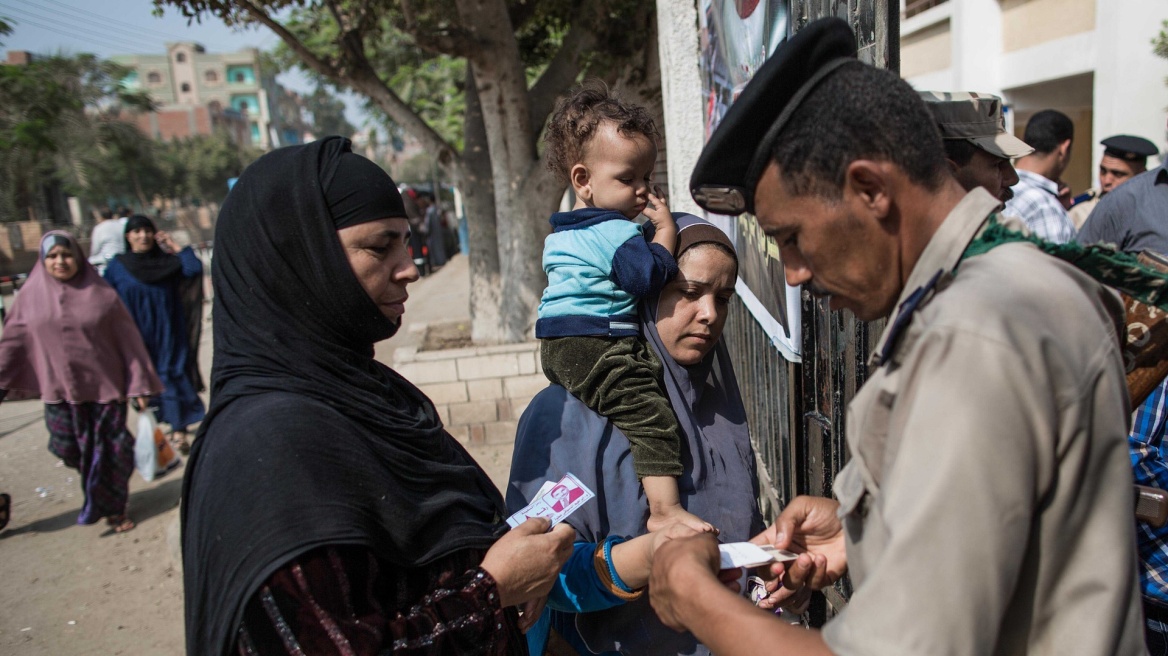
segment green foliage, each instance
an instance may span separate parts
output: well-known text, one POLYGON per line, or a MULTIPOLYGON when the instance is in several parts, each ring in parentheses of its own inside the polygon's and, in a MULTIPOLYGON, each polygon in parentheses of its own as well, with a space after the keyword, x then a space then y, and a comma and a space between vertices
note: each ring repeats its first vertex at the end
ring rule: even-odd
POLYGON ((160 165, 169 188, 157 191, 160 196, 205 202, 220 201, 227 194, 227 179, 239 176, 245 167, 261 155, 261 150, 236 144, 226 132, 210 135, 201 135, 185 139, 175 140, 162 146, 160 165))
POLYGON ((59 185, 63 191, 102 206, 111 198, 134 198, 146 205, 156 197, 219 201, 227 192, 226 182, 259 155, 259 151, 236 144, 226 132, 165 143, 154 142, 129 121, 135 113, 154 109, 147 95, 123 88, 120 83, 129 70, 91 55, 42 57, 25 66, 0 66, 0 220, 23 220, 29 216, 29 208, 37 208, 44 188, 59 185))
POLYGON ((70 193, 90 197, 98 193, 96 182, 104 177, 102 169, 125 153, 140 151, 148 141, 134 126, 121 120, 123 114, 153 109, 152 101, 146 95, 123 88, 120 83, 129 71, 125 68, 87 54, 73 56, 54 56, 35 59, 26 66, 0 66, 0 220, 24 219, 47 185, 59 184, 70 193))
MULTIPOLYGON (((1154 54, 1163 58, 1168 59, 1168 20, 1162 22, 1162 27, 1157 37, 1152 40, 1153 50, 1154 54)), ((1168 78, 1165 78, 1165 84, 1168 85, 1168 78)))
POLYGON ((429 184, 433 181, 434 169, 436 165, 435 159, 431 153, 422 152, 392 167, 390 172, 394 180, 400 184, 415 185, 429 184))
POLYGON ((330 135, 352 136, 356 129, 347 119, 344 114, 345 108, 344 103, 322 85, 318 84, 313 93, 303 97, 305 108, 313 116, 312 131, 317 138, 330 135))

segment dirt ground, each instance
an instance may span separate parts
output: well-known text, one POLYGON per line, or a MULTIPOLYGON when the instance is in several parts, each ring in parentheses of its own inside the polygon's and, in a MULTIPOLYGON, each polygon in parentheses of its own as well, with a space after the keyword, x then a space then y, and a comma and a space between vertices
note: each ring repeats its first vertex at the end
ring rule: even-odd
MULTIPOLYGON (((0 535, 0 653, 6 656, 115 655, 148 656, 184 653, 182 577, 178 556, 178 508, 184 471, 182 467, 148 484, 135 471, 130 484, 130 513, 138 528, 123 534, 115 534, 103 523, 85 527, 74 524, 82 502, 78 475, 47 451, 48 437, 39 400, 0 403, 0 491, 13 495, 12 522, 0 535)), ((466 312, 467 274, 465 258, 457 256, 446 268, 412 286, 404 324, 398 336, 377 346, 377 357, 391 363, 393 349, 405 345, 417 345, 425 339, 424 323, 468 319, 458 311, 466 312)), ((506 480, 511 454, 511 445, 483 446, 471 451, 499 486, 506 480)), ((209 320, 199 358, 209 381, 211 349, 209 320)), ((131 427, 137 417, 131 412, 131 427)))

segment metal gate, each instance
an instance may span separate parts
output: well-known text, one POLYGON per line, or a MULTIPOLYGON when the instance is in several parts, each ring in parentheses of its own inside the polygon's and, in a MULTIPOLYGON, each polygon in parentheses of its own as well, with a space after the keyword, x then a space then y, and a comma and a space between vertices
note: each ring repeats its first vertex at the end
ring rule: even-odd
MULTIPOLYGON (((771 520, 790 499, 799 494, 831 496, 834 476, 847 461, 844 437, 846 407, 867 378, 866 358, 883 328, 883 322, 858 322, 850 312, 830 312, 824 299, 812 299, 805 291, 802 296, 802 364, 793 364, 783 359, 741 301, 735 300, 724 331, 738 377, 758 459, 764 515, 771 520)), ((856 33, 862 61, 895 71, 899 70, 899 3, 895 0, 791 0, 790 24, 794 32, 816 18, 835 16, 848 19, 856 33)), ((845 605, 851 590, 847 577, 822 597, 817 595, 809 612, 812 625, 819 625, 845 605)))

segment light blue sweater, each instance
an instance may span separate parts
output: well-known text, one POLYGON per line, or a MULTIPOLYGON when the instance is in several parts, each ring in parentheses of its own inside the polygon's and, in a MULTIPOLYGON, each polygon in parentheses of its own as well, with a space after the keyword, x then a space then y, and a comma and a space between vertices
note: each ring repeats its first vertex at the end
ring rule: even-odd
POLYGON ((544 241, 543 266, 549 281, 538 309, 536 338, 547 338, 585 335, 618 337, 639 335, 636 305, 641 297, 658 292, 677 272, 676 260, 664 247, 647 241, 640 225, 614 211, 595 208, 586 208, 570 212, 556 213, 550 218, 555 231, 544 241))

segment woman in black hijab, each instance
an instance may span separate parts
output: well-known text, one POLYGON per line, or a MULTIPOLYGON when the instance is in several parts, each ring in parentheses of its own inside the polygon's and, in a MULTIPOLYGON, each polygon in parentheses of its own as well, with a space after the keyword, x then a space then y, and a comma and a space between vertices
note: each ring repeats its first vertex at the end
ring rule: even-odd
POLYGON ((533 622, 561 565, 571 553, 571 530, 562 526, 547 534, 547 520, 532 520, 497 539, 503 525, 503 500, 486 475, 442 426, 431 402, 413 385, 373 358, 373 344, 396 332, 410 285, 418 275, 406 248, 409 231, 402 200, 390 178, 378 166, 350 152, 349 140, 336 137, 270 152, 247 169, 225 201, 218 221, 213 276, 215 289, 212 403, 193 448, 184 485, 182 509, 188 654, 246 654, 527 653, 520 631, 533 622))
POLYGON ((187 427, 198 422, 204 417, 204 405, 197 392, 203 391, 202 378, 198 371, 198 345, 201 334, 203 273, 202 263, 189 246, 180 250, 166 233, 157 231, 153 222, 145 216, 136 215, 128 218, 124 230, 126 251, 108 262, 104 277, 118 293, 137 325, 164 386, 164 393, 150 400, 160 420, 172 426, 172 440, 177 448, 186 455, 188 448, 187 427))

